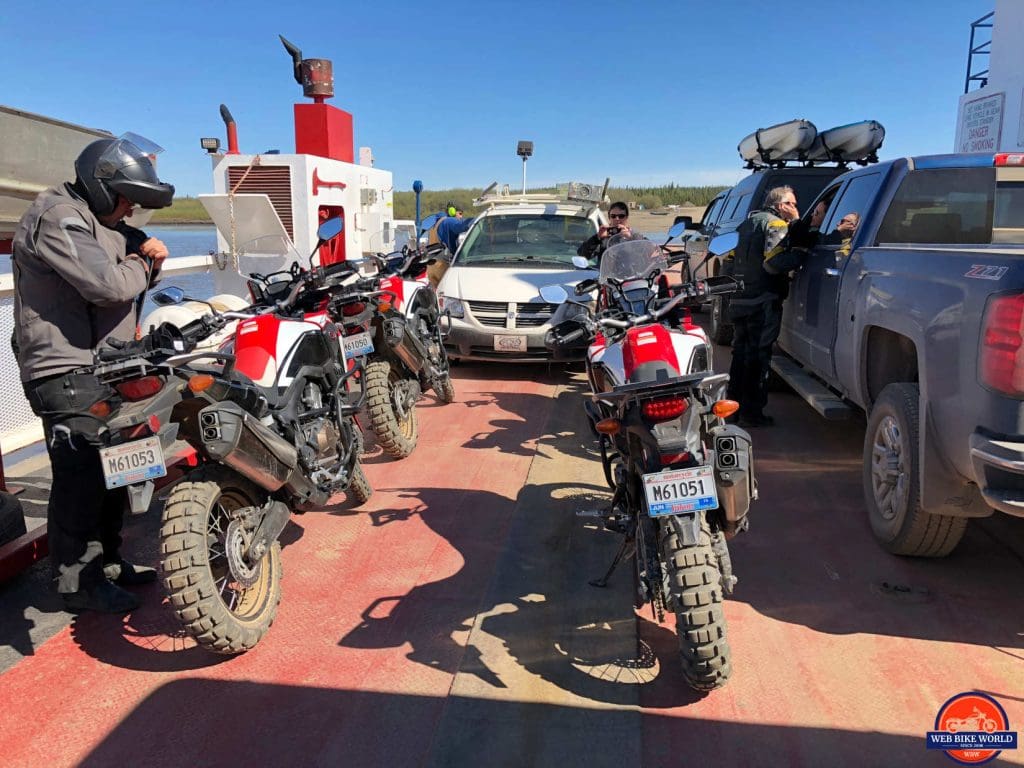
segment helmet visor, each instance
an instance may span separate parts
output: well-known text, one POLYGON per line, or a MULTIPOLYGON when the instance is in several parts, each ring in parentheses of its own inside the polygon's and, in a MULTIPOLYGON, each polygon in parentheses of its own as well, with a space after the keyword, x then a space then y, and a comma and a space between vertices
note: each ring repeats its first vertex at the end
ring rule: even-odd
POLYGON ((134 133, 126 133, 110 144, 97 160, 95 168, 95 177, 132 202, 145 208, 162 208, 171 205, 174 192, 173 186, 160 182, 154 166, 155 156, 164 150, 159 145, 134 133))

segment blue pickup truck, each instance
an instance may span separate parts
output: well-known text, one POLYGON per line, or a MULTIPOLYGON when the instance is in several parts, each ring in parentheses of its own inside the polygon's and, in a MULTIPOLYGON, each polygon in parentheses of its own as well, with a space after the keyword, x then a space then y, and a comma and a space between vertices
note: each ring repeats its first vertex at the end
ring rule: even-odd
POLYGON ((828 208, 816 244, 794 277, 784 312, 783 325, 773 369, 826 418, 845 418, 855 405, 867 414, 863 477, 866 506, 873 533, 883 546, 895 554, 939 557, 951 552, 963 536, 969 518, 989 516, 995 511, 1024 517, 1024 154, 950 155, 895 159, 848 172, 827 185, 806 214, 822 203, 828 208))

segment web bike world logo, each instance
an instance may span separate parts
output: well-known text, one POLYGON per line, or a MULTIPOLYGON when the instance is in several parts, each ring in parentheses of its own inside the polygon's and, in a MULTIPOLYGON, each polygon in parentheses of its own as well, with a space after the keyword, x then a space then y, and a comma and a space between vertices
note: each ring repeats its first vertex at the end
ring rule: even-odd
POLYGON ((979 765, 993 760, 1003 749, 1017 749, 1017 732, 1011 731, 1007 716, 1001 705, 993 697, 977 692, 965 692, 950 698, 939 710, 935 723, 935 730, 927 733, 927 749, 943 750, 955 762, 968 765, 979 765))

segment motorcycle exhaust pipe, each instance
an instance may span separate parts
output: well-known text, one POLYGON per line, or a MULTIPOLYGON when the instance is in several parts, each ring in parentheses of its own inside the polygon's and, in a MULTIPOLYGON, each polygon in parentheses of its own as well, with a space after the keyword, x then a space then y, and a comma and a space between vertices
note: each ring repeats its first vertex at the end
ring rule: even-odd
POLYGON ((722 425, 710 430, 714 443, 715 460, 714 473, 718 489, 720 508, 723 514, 723 526, 727 539, 749 526, 747 516, 751 502, 757 498, 757 487, 752 458, 751 441, 748 433, 734 425, 722 425))
POLYGON ((404 318, 389 318, 384 323, 384 334, 387 345, 412 372, 418 374, 423 367, 427 356, 427 351, 418 340, 410 331, 404 318))
POLYGON ((284 487, 287 492, 303 501, 322 503, 327 498, 305 475, 299 465, 296 448, 233 402, 221 401, 205 408, 199 412, 200 435, 205 452, 213 459, 228 466, 269 492, 274 492, 284 487))

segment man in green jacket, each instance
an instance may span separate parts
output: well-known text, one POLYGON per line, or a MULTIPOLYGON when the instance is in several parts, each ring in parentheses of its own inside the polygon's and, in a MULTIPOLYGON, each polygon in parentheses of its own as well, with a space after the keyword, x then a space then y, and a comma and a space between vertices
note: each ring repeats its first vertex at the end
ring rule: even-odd
POLYGON ((14 237, 12 265, 15 294, 15 348, 25 393, 34 412, 42 419, 52 470, 52 486, 47 513, 51 569, 67 609, 124 613, 138 606, 138 598, 121 588, 154 581, 156 570, 127 564, 120 556, 120 531, 126 497, 123 489, 107 491, 100 461, 102 421, 89 412, 91 406, 111 396, 113 392, 90 375, 77 374, 73 371, 93 364, 93 352, 111 338, 127 341, 134 339, 138 320, 136 299, 150 286, 168 252, 163 243, 122 222, 135 206, 158 208, 170 206, 175 188, 160 181, 147 154, 126 139, 100 139, 86 147, 75 162, 76 182, 42 191, 20 221, 14 237))

